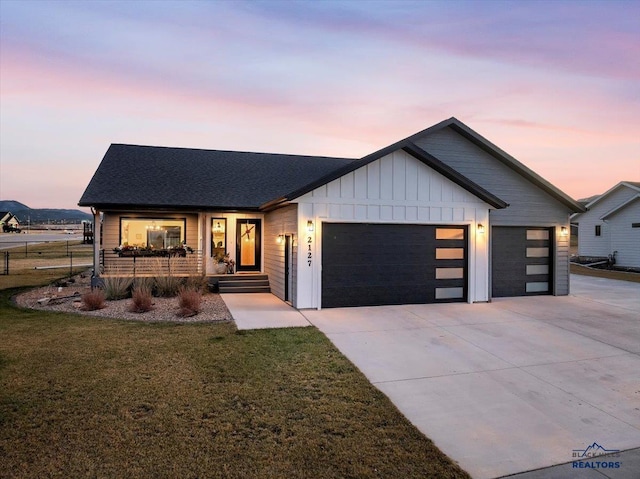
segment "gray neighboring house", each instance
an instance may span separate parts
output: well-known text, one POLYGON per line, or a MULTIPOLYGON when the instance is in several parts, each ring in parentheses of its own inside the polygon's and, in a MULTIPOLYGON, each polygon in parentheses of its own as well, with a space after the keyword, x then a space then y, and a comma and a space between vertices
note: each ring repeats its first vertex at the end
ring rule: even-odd
POLYGON ((113 144, 109 148, 78 205, 92 208, 94 215, 95 274, 154 274, 153 265, 161 266, 175 274, 204 274, 215 279, 222 276, 216 260, 225 254, 236 263, 236 276, 267 275, 271 292, 299 309, 391 304, 489 301, 495 297, 569 293, 569 216, 585 208, 459 120, 451 118, 359 159, 321 157, 113 144))
POLYGON ((617 266, 640 268, 640 182, 622 181, 606 192, 586 204, 587 211, 572 216, 571 222, 578 225, 578 256, 595 257, 607 257, 615 253, 617 266))

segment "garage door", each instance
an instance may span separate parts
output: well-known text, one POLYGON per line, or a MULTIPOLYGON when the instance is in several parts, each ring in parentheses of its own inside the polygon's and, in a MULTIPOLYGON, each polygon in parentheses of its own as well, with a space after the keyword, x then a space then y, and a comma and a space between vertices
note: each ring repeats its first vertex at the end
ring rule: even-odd
POLYGON ((518 227, 492 227, 492 297, 505 297, 548 294, 552 293, 552 266, 553 238, 552 229, 548 228, 518 227))
POLYGON ((324 223, 322 233, 322 307, 336 307, 405 304, 416 304, 467 300, 467 226, 364 224, 324 223))

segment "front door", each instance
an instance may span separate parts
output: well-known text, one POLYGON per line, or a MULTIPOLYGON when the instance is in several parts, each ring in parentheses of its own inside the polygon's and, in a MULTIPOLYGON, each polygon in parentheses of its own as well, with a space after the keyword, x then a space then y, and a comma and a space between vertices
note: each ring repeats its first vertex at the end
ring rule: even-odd
POLYGON ((238 219, 236 228, 237 234, 237 254, 236 271, 260 271, 261 257, 261 219, 238 219))

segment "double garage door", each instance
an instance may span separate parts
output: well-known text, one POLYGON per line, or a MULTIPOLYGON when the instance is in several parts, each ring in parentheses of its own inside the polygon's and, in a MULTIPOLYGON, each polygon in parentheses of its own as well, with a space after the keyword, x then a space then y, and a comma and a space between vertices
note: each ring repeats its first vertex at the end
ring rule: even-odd
POLYGON ((322 233, 322 308, 338 307, 427 303, 461 301, 467 301, 468 254, 467 249, 468 228, 464 226, 413 225, 324 223, 322 233))

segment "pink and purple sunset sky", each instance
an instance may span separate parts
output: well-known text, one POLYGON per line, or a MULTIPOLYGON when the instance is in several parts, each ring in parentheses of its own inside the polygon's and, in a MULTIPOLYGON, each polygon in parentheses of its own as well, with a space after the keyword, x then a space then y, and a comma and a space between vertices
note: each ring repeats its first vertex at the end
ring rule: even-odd
POLYGON ((31 207, 74 208, 110 143, 119 143, 352 157, 363 156, 447 118, 456 117, 576 199, 601 193, 622 180, 640 180, 640 1, 265 1, 28 1, 0 0, 0 199, 21 201, 31 207))

